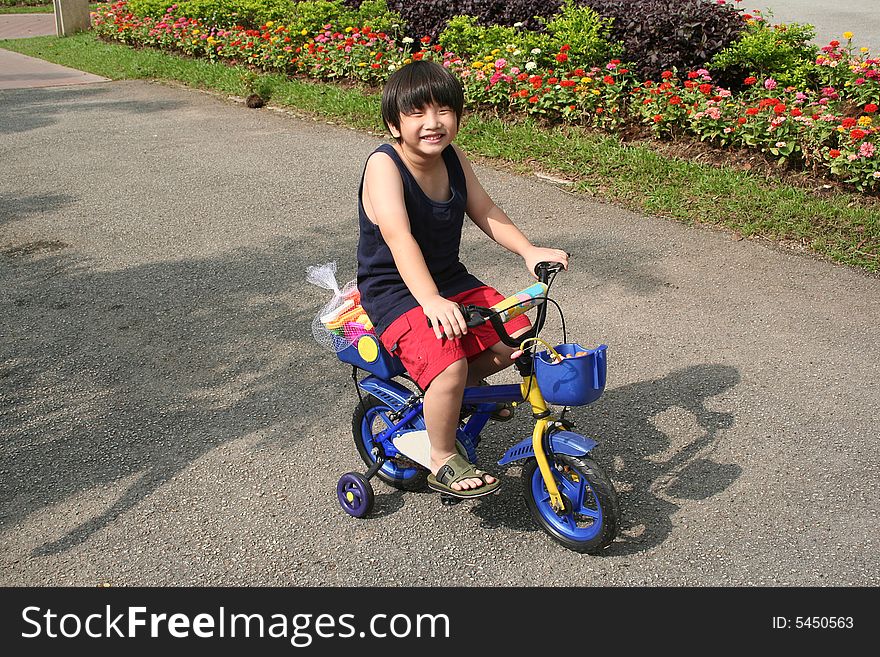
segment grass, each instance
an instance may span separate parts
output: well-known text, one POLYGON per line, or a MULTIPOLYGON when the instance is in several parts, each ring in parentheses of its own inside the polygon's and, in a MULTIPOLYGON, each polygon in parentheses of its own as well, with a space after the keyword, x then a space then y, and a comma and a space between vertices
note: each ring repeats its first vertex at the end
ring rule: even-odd
MULTIPOLYGON (((503 120, 491 115, 473 113, 467 116, 457 142, 467 153, 525 173, 537 170, 573 181, 572 190, 640 212, 695 225, 711 225, 736 232, 744 237, 762 239, 802 249, 824 258, 870 272, 880 272, 880 198, 835 189, 816 191, 775 177, 663 155, 649 144, 625 144, 615 137, 572 127, 548 127, 531 120, 503 120)), ((270 97, 272 104, 297 110, 301 114, 335 122, 376 133, 385 133, 380 119, 378 91, 340 84, 327 84, 252 72, 246 68, 211 63, 151 49, 136 49, 101 41, 89 32, 63 38, 47 37, 0 41, 0 47, 113 79, 153 79, 173 81, 229 95, 245 96, 257 89, 270 97)))

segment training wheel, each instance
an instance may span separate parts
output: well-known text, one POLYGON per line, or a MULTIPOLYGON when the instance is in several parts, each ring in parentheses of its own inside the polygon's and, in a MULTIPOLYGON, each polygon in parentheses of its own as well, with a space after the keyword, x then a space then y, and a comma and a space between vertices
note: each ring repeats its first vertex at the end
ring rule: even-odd
POLYGON ((358 473, 348 472, 341 477, 337 485, 337 495, 340 505, 345 512, 352 516, 361 518, 369 514, 373 507, 374 501, 374 492, 371 484, 365 477, 358 473))

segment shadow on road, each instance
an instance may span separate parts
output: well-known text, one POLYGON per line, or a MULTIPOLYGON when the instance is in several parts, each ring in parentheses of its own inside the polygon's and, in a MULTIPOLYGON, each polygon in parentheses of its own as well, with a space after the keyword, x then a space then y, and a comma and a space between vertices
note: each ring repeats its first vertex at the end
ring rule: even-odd
MULTIPOLYGON (((4 120, 0 124, 0 135, 25 132, 52 125, 57 122, 59 113, 86 111, 94 112, 97 121, 115 112, 127 112, 137 117, 141 117, 146 114, 180 108, 184 104, 170 101, 107 101, 102 98, 111 90, 105 85, 97 86, 93 85, 86 87, 49 87, 42 89, 34 89, 8 90, 4 91, 4 120)), ((100 125, 95 129, 100 133, 100 125)))
MULTIPOLYGON (((59 553, 86 541, 214 447, 257 431, 295 444, 315 419, 315 408, 334 409, 335 388, 315 363, 327 358, 309 332, 312 316, 322 302, 303 280, 307 263, 302 249, 288 240, 267 251, 237 250, 218 258, 161 262, 115 271, 98 271, 59 243, 0 244, 0 438, 4 447, 0 456, 0 525, 6 532, 31 515, 81 494, 88 502, 91 490, 132 478, 126 490, 109 505, 91 504, 74 523, 66 518, 46 532, 60 537, 36 549, 36 555, 59 553)), ((354 243, 339 247, 354 253, 354 243)))
MULTIPOLYGON (((573 410, 570 416, 578 424, 575 430, 600 441, 593 454, 612 479, 619 493, 622 520, 620 537, 605 553, 611 557, 645 551, 662 543, 672 533, 672 518, 685 500, 703 500, 723 491, 741 475, 743 469, 737 464, 717 463, 710 457, 723 438, 723 431, 734 425, 734 414, 710 410, 710 399, 735 387, 741 381, 738 371, 730 366, 706 364, 676 370, 658 380, 633 383, 608 390, 595 405, 573 410)), ((480 517, 485 528, 506 526, 519 531, 536 530, 522 496, 521 480, 508 480, 500 495, 507 500, 499 504, 485 503, 474 506, 473 512, 480 517)), ((529 427, 523 422, 523 436, 527 435, 529 427)), ((504 446, 493 445, 492 452, 504 446)))

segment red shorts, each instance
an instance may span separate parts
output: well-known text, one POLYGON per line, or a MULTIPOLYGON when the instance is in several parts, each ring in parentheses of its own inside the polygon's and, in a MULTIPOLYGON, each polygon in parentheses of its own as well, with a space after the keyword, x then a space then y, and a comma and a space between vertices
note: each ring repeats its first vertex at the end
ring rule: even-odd
MULTIPOLYGON (((410 375, 422 389, 426 389, 435 377, 456 361, 465 358, 470 362, 501 340, 490 323, 468 329, 467 334, 459 338, 436 337, 433 328, 429 327, 422 308, 418 306, 398 317, 382 334, 380 340, 387 350, 399 358, 410 375)), ((450 301, 489 307, 506 298, 492 287, 482 286, 450 297, 450 301)), ((504 324, 509 334, 530 327, 530 321, 526 315, 519 315, 504 324)))

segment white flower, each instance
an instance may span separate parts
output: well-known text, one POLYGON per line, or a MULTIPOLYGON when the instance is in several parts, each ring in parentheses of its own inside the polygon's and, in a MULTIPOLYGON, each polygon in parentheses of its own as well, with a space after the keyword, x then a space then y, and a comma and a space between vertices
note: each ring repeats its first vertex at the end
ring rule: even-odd
POLYGON ((535 61, 530 61, 525 64, 525 66, 526 70, 530 70, 529 71, 537 69, 537 65, 535 61))
POLYGON ((880 179, 880 171, 876 171, 871 175, 876 179, 880 179))
POLYGON ((513 25, 514 28, 519 28, 523 27, 524 23, 522 22, 515 22, 513 25))
POLYGON ((402 42, 406 44, 410 44, 414 42, 414 39, 410 37, 404 37, 402 40, 402 42))
POLYGON ((542 54, 540 53, 542 52, 540 48, 535 48, 531 50, 531 54, 534 55, 542 54))

